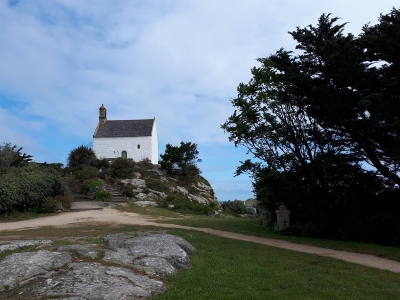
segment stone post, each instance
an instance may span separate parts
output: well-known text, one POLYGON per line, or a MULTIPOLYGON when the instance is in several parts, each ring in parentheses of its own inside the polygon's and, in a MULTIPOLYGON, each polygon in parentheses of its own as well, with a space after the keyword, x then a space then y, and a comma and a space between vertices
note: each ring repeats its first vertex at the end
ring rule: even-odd
POLYGON ((281 205, 277 211, 276 209, 277 217, 277 222, 274 228, 275 231, 280 231, 288 227, 289 227, 290 222, 290 218, 289 216, 290 214, 290 210, 287 210, 287 207, 283 205, 281 205))

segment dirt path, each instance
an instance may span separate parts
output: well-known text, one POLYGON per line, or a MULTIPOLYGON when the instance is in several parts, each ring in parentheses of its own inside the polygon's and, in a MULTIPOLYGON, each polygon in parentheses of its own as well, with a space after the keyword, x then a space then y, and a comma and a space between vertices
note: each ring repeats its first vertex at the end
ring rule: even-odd
POLYGON ((199 231, 223 237, 252 242, 285 249, 324 256, 346 261, 393 272, 400 273, 400 262, 393 261, 375 256, 366 254, 353 253, 349 252, 329 249, 312 246, 293 243, 285 241, 251 236, 206 228, 199 228, 169 224, 154 223, 154 218, 133 213, 122 212, 114 209, 106 208, 102 210, 65 213, 59 215, 17 222, 7 223, 0 223, 0 231, 7 231, 37 228, 47 226, 69 226, 74 224, 91 223, 105 223, 135 225, 146 225, 170 228, 178 228, 199 231))

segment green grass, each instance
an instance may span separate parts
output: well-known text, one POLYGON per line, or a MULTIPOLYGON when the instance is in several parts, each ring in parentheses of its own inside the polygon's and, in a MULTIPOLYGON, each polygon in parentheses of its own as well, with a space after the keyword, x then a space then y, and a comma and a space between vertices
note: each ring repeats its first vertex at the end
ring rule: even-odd
POLYGON ((311 238, 286 236, 273 232, 270 228, 263 226, 258 218, 239 218, 231 216, 219 217, 211 217, 205 216, 188 218, 165 220, 156 221, 162 223, 169 223, 193 227, 209 228, 261 237, 279 239, 301 244, 311 245, 320 247, 359 253, 370 254, 398 261, 400 261, 400 248, 366 243, 331 240, 311 238))
POLYGON ((129 202, 127 206, 117 206, 116 209, 121 211, 137 213, 138 214, 156 217, 175 218, 182 218, 186 217, 183 214, 170 210, 164 208, 152 207, 144 207, 130 203, 129 202))
MULTIPOLYGON (((184 238, 197 248, 197 252, 192 256, 192 268, 180 271, 175 275, 166 278, 168 288, 166 292, 153 298, 153 300, 172 299, 301 299, 400 299, 400 274, 389 272, 319 256, 290 251, 249 242, 235 240, 215 236, 201 232, 180 229, 166 230, 162 228, 134 226, 87 225, 69 228, 43 227, 45 228, 18 231, 18 239, 55 239, 55 245, 74 243, 101 243, 103 235, 117 232, 140 231, 160 231, 178 235, 184 238)), ((11 239, 15 238, 15 232, 2 232, 0 234, 4 238, 11 239)), ((0 299, 11 299, 3 298, 5 294, 0 294, 0 299)))
POLYGON ((183 271, 169 278, 169 288, 165 293, 153 298, 154 300, 171 299, 400 299, 400 274, 391 273, 323 257, 280 249, 247 242, 222 238, 202 233, 178 230, 171 230, 170 232, 181 236, 193 244, 199 250, 192 258, 193 265, 191 269, 183 271))

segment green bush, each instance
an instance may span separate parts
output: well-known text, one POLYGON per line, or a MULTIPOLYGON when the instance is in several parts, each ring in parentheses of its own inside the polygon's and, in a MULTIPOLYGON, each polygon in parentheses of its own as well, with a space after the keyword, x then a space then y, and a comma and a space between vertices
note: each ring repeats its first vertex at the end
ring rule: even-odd
POLYGON ((98 190, 99 191, 95 191, 92 196, 92 199, 98 201, 110 201, 111 199, 111 195, 110 193, 106 191, 98 190))
POLYGON ((238 200, 230 201, 230 200, 221 203, 222 207, 223 210, 228 211, 236 215, 241 214, 254 214, 254 211, 250 209, 246 208, 246 207, 243 201, 238 200))
POLYGON ((148 170, 153 168, 153 165, 150 160, 151 159, 145 158, 140 161, 135 163, 134 170, 142 174, 143 174, 147 173, 147 169, 148 170))
POLYGON ((31 208, 37 209, 41 207, 47 197, 54 197, 69 192, 69 188, 59 172, 51 168, 44 168, 32 163, 28 165, 17 168, 11 168, 8 173, 0 176, 0 211, 7 213, 14 209, 21 211, 31 208))
POLYGON ((101 159, 96 159, 91 161, 91 166, 96 167, 98 169, 103 168, 101 169, 105 168, 109 168, 110 166, 110 165, 109 161, 105 158, 101 159))
POLYGON ((116 158, 112 163, 112 167, 115 169, 122 169, 133 168, 135 165, 134 161, 132 159, 128 159, 120 157, 118 158, 116 158))
POLYGON ((128 178, 132 177, 133 171, 134 170, 130 168, 124 169, 115 169, 114 167, 113 174, 114 177, 123 179, 124 178, 128 178))
POLYGON ((153 190, 166 193, 170 191, 168 184, 167 184, 163 181, 159 179, 151 178, 147 178, 146 181, 146 187, 153 190))
POLYGON ((101 189, 103 185, 103 182, 99 179, 95 178, 91 178, 84 181, 81 188, 81 193, 83 194, 87 194, 90 192, 94 192, 101 189))
POLYGON ((74 200, 74 196, 70 193, 65 193, 65 194, 57 196, 63 208, 63 209, 70 210, 71 208, 71 206, 74 200))
POLYGON ((82 166, 74 169, 72 172, 76 179, 79 180, 83 181, 88 179, 97 177, 98 171, 98 169, 92 166, 82 166))
POLYGON ((135 162, 131 159, 128 159, 120 157, 115 159, 112 163, 113 174, 112 175, 118 178, 127 178, 131 177, 131 176, 134 171, 135 162))
POLYGON ((123 185, 124 186, 120 186, 121 193, 127 197, 129 198, 133 198, 135 195, 131 186, 127 186, 123 185))
POLYGON ((43 202, 42 204, 37 210, 38 213, 51 213, 55 211, 61 204, 57 197, 46 197, 43 202))
POLYGON ((71 168, 84 165, 90 165, 92 161, 96 159, 95 152, 90 147, 83 145, 80 146, 70 151, 67 161, 68 167, 72 167, 71 168))

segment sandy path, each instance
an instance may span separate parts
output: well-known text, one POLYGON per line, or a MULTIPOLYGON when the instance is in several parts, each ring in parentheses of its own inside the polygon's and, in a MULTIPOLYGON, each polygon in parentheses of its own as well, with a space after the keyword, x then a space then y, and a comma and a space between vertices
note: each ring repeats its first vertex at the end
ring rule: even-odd
POLYGON ((252 242, 285 249, 324 256, 346 261, 393 272, 400 273, 400 262, 393 261, 375 256, 366 254, 353 253, 349 252, 329 249, 312 246, 293 243, 285 241, 251 236, 206 228, 199 228, 169 224, 154 223, 154 218, 133 213, 122 212, 114 209, 106 208, 102 210, 64 213, 59 215, 17 222, 7 223, 0 223, 0 231, 6 231, 37 228, 47 226, 66 226, 74 224, 91 223, 105 223, 135 225, 146 225, 170 228, 178 228, 199 231, 223 237, 252 242))

